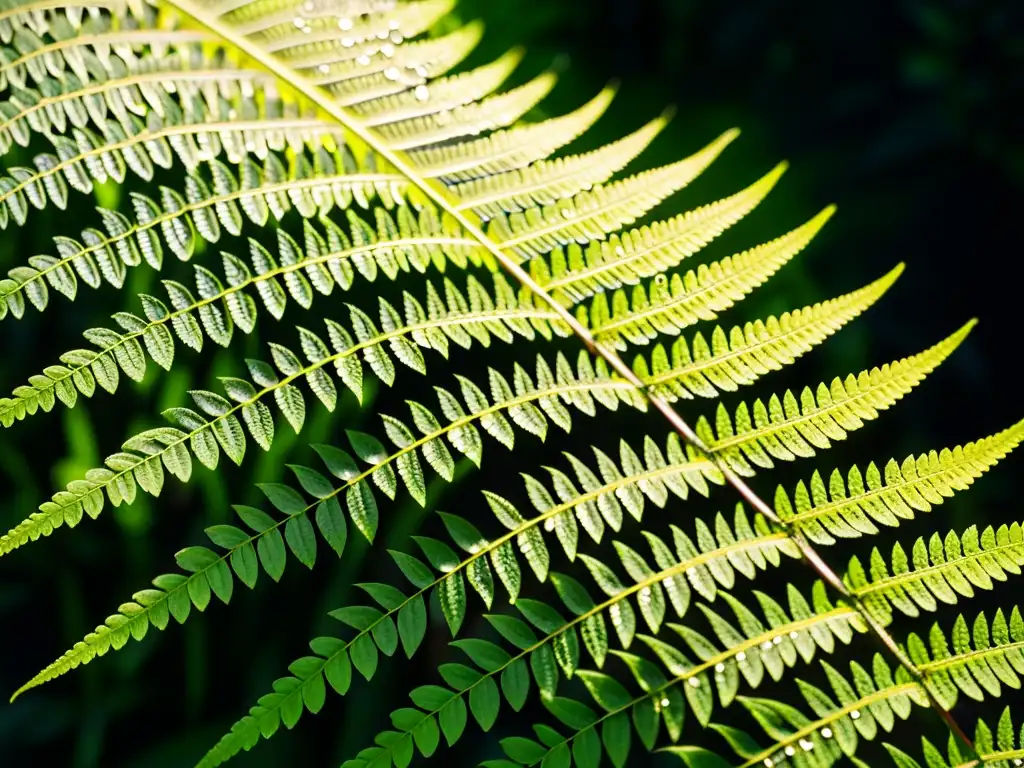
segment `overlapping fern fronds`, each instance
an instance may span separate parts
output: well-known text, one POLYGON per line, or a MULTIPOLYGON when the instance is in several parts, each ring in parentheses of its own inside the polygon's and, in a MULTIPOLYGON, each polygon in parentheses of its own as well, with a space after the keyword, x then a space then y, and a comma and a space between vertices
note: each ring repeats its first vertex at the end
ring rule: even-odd
MULTIPOLYGON (((291 556, 309 569, 330 553, 343 557, 352 529, 373 544, 401 493, 435 513, 445 532, 388 552, 404 581, 361 585, 369 600, 331 612, 351 632, 317 638, 200 762, 216 766, 323 707, 329 690, 346 696, 356 674, 368 680, 395 654, 416 655, 428 631, 428 601, 436 600, 461 660, 445 664, 346 766, 406 766, 460 740, 472 720, 485 731, 536 693, 557 723, 505 739, 491 768, 626 765, 633 744, 667 750, 691 765, 729 766, 719 739, 746 765, 828 765, 911 717, 913 703, 933 707, 957 731, 951 712, 961 695, 980 700, 1020 686, 1024 624, 1017 609, 937 624, 926 639, 899 631, 898 619, 963 601, 1020 573, 1024 552, 1019 524, 918 538, 910 552, 881 543, 838 575, 815 547, 882 534, 964 490, 1020 444, 1022 423, 967 445, 825 476, 818 470, 767 505, 752 487, 779 463, 815 457, 894 406, 963 344, 973 320, 927 350, 857 373, 727 407, 722 401, 690 424, 673 407, 739 390, 794 362, 874 305, 903 271, 902 265, 860 289, 776 316, 689 331, 743 301, 806 248, 834 213, 832 206, 767 243, 693 267, 682 264, 754 209, 781 179, 784 163, 729 196, 660 222, 647 221, 648 213, 701 175, 738 135, 730 129, 675 164, 623 174, 661 132, 669 116, 657 117, 603 148, 559 154, 601 117, 615 94, 610 87, 566 116, 524 121, 557 83, 554 71, 502 91, 523 55, 516 50, 473 70, 456 71, 483 34, 480 24, 435 26, 452 10, 453 0, 126 0, 78 6, 9 0, 0 11, 0 155, 18 159, 0 172, 0 227, 30 227, 38 214, 112 183, 130 188, 126 200, 69 229, 0 279, 0 321, 66 309, 54 297, 87 302, 82 286, 124 288, 130 269, 172 272, 171 261, 190 262, 191 279, 174 279, 84 336, 86 347, 53 351, 53 363, 0 401, 2 428, 106 393, 101 408, 121 398, 122 383, 181 368, 210 342, 233 353, 262 319, 297 315, 291 345, 271 342, 267 359, 248 358, 214 390, 198 389, 163 414, 168 424, 141 431, 0 538, 0 556, 178 481, 272 447, 283 423, 301 435, 314 401, 334 412, 343 397, 369 412, 368 377, 390 387, 405 368, 429 377, 434 393, 417 397, 400 416, 377 411, 382 429, 347 430, 338 445, 315 445, 322 467, 290 464, 295 483, 262 483, 268 507, 235 506, 232 522, 209 527, 206 542, 177 552, 174 571, 156 577, 15 695, 232 598, 236 587, 280 580, 291 556), (491 439, 521 456, 522 432, 545 441, 570 432, 575 417, 615 411, 622 405, 642 417, 644 440, 588 447, 567 442, 561 467, 524 465, 522 500, 486 491, 457 516, 431 507, 427 482, 452 483, 459 458, 479 467, 491 439), (451 351, 534 344, 475 381, 451 351), (785 558, 807 562, 818 576, 810 586, 765 577, 785 558), (705 521, 689 511, 693 494, 734 505, 730 489, 744 502, 705 521), (881 639, 885 653, 828 661, 840 643, 856 654, 866 633, 881 639), (786 688, 796 669, 814 662, 823 676, 786 688), (492 636, 462 636, 482 609, 492 636), (791 699, 747 695, 770 680, 791 699), (535 596, 544 581, 552 584, 558 601, 535 596), (745 732, 753 720, 769 742, 745 732), (687 709, 701 730, 687 731, 687 709)), ((1006 713, 997 728, 949 750, 949 764, 966 765, 1021 759, 1006 713)), ((948 763, 927 744, 928 768, 948 763)), ((915 760, 890 747, 900 766, 915 760)))

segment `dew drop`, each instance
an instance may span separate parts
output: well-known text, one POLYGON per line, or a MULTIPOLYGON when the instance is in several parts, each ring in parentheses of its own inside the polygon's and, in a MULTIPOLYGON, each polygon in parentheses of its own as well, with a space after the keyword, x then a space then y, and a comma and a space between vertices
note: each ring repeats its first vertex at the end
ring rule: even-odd
POLYGON ((318 66, 318 71, 322 74, 328 74, 330 70, 329 64, 322 64, 318 66))
POLYGON ((737 653, 736 657, 737 661, 741 662, 745 660, 746 656, 745 652, 742 652, 742 651, 737 653))
POLYGON ((794 640, 798 639, 799 635, 799 633, 795 631, 791 631, 789 634, 789 637, 794 640))
POLYGON ((769 639, 768 641, 764 641, 762 644, 762 648, 765 650, 770 650, 773 646, 772 642, 769 639))
POLYGON ((810 751, 813 749, 814 745, 812 741, 804 739, 799 740, 799 746, 805 751, 810 751))
POLYGON ((787 757, 792 757, 795 753, 795 749, 791 746, 787 746, 784 751, 787 757))
POLYGON ((698 688, 700 686, 700 682, 699 679, 695 678, 690 678, 688 682, 690 686, 694 688, 698 688))
POLYGON ((346 37, 341 39, 341 45, 345 48, 352 48, 355 44, 355 40, 352 38, 346 37))
POLYGON ((861 714, 860 714, 859 710, 853 710, 850 714, 850 716, 852 720, 856 720, 860 718, 861 714))
POLYGON ((428 71, 426 67, 422 65, 418 65, 415 69, 417 75, 424 78, 428 76, 428 71))
POLYGON ((823 738, 828 739, 832 737, 833 733, 829 727, 822 728, 821 734, 823 738))
POLYGON ((545 521, 544 526, 545 530, 549 532, 553 531, 555 527, 555 523, 553 519, 549 519, 545 521))
POLYGON ((427 101, 430 95, 429 88, 424 85, 420 85, 415 88, 414 93, 415 98, 420 101, 427 101))
POLYGON ((774 764, 774 761, 770 758, 765 758, 764 762, 765 768, 773 768, 774 764))
POLYGON ((720 674, 724 673, 725 669, 725 667, 724 663, 718 663, 715 667, 715 672, 719 674, 720 674))
POLYGON ((299 29, 303 29, 306 23, 305 19, 301 16, 297 16, 293 21, 294 26, 299 29))
POLYGON ((389 44, 384 44, 386 45, 381 46, 380 50, 383 55, 388 58, 393 57, 395 53, 395 49, 393 45, 389 44))
POLYGON ((773 645, 777 645, 781 644, 782 640, 781 636, 778 636, 772 639, 773 645))
POLYGON ((303 4, 303 10, 308 13, 312 13, 315 9, 315 3, 311 0, 307 0, 303 4))
POLYGON ((384 75, 388 80, 395 81, 399 79, 400 75, 399 69, 396 67, 389 67, 384 71, 384 75))
POLYGON ((668 698, 663 698, 660 702, 660 706, 663 708, 667 708, 670 706, 670 702, 668 698))
POLYGON ((357 63, 362 66, 366 66, 370 64, 370 58, 368 54, 363 54, 357 58, 357 63))
POLYGON ((352 29, 354 25, 352 19, 345 17, 339 17, 337 22, 340 30, 344 31, 348 31, 352 29))
POLYGON ((396 45, 401 44, 404 40, 404 36, 396 31, 391 33, 390 38, 391 42, 396 45))

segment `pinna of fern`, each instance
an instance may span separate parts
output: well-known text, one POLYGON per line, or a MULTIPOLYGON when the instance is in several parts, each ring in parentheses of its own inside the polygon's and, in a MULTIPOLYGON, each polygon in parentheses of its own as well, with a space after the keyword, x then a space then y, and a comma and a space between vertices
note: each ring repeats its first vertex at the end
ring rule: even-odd
POLYGON ((297 485, 263 484, 272 512, 237 506, 238 523, 208 529, 213 547, 188 547, 175 558, 182 573, 161 576, 21 690, 33 687, 219 600, 230 601, 236 579, 253 588, 262 570, 276 581, 291 554, 313 568, 321 539, 341 556, 352 525, 371 542, 381 523, 380 493, 393 500, 402 488, 423 505, 428 472, 450 482, 456 454, 480 465, 486 435, 512 448, 517 428, 545 439, 551 422, 568 433, 574 410, 587 415, 624 405, 667 417, 674 433, 608 454, 595 446, 593 465, 568 452, 569 468, 524 480, 531 513, 493 493, 467 518, 439 513, 451 542, 418 536, 419 553, 391 553, 413 593, 389 584, 364 585, 376 606, 351 606, 333 614, 357 632, 354 639, 321 638, 202 761, 215 765, 323 706, 328 688, 347 693, 354 669, 367 678, 400 646, 411 657, 427 630, 426 599, 437 599, 451 634, 461 632, 474 592, 490 611, 502 588, 519 614, 488 617, 505 645, 466 636, 454 641, 471 663, 441 667, 446 685, 423 688, 353 765, 402 764, 458 739, 471 715, 485 730, 493 725, 502 696, 517 710, 533 684, 570 739, 547 725, 503 743, 509 764, 596 765, 605 751, 617 767, 628 758, 631 730, 654 749, 661 720, 682 759, 720 760, 702 747, 681 745, 684 708, 710 724, 714 673, 721 712, 740 701, 776 744, 762 748, 730 726, 718 727, 744 762, 826 764, 922 702, 947 715, 955 700, 1013 684, 1019 613, 954 626, 952 654, 937 635, 898 647, 888 629, 896 617, 965 598, 1020 569, 1020 527, 974 532, 914 546, 912 570, 902 549, 894 549, 890 568, 876 547, 867 574, 857 558, 840 578, 814 548, 892 528, 967 486, 1019 443, 1020 425, 967 446, 822 480, 818 473, 768 506, 743 479, 829 448, 907 394, 956 349, 973 322, 926 351, 878 368, 701 417, 692 428, 670 404, 734 391, 791 363, 870 307, 891 285, 901 268, 858 291, 786 314, 684 337, 682 331, 737 304, 803 250, 833 212, 831 208, 773 242, 679 273, 676 267, 752 210, 777 183, 784 165, 730 197, 660 223, 640 222, 654 207, 695 180, 737 136, 730 130, 682 161, 616 178, 664 128, 665 115, 611 144, 585 154, 554 156, 598 120, 614 95, 611 87, 571 114, 532 124, 520 120, 555 87, 553 71, 499 92, 522 58, 518 50, 467 72, 453 73, 482 36, 480 24, 455 25, 439 36, 428 31, 453 8, 452 0, 168 0, 97 3, 84 10, 15 0, 0 18, 0 155, 19 155, 38 139, 50 147, 0 175, 0 226, 24 226, 39 212, 109 182, 162 180, 156 194, 131 190, 128 210, 107 210, 0 280, 0 319, 49 310, 53 291, 77 301, 81 285, 124 287, 128 268, 163 270, 166 255, 195 265, 195 287, 164 280, 165 298, 141 296, 141 309, 84 334, 90 348, 71 350, 0 402, 0 425, 20 420, 145 377, 149 359, 168 371, 178 365, 177 344, 199 351, 207 340, 230 349, 267 314, 280 319, 289 303, 317 314, 316 297, 343 291, 349 316, 320 332, 298 328, 299 346, 270 345, 270 361, 247 360, 247 377, 222 378, 224 394, 195 389, 191 406, 168 410, 170 425, 142 432, 0 539, 0 555, 146 493, 159 496, 169 475, 187 483, 195 460, 213 470, 222 456, 242 464, 249 439, 268 450, 276 433, 273 405, 297 433, 307 422, 303 384, 330 411, 348 391, 361 402, 367 372, 389 386, 403 366, 426 374, 426 351, 577 336, 585 348, 576 356, 543 349, 507 372, 436 388, 437 407, 411 402, 406 420, 381 414, 387 441, 350 429, 346 445, 317 447, 327 473, 295 465, 297 485), (844 672, 822 660, 831 691, 799 683, 814 719, 779 701, 739 696, 739 682, 783 681, 791 667, 852 638, 852 631, 878 634, 890 654, 844 672), (706 496, 718 485, 732 485, 752 509, 672 528, 672 544, 649 529, 651 506, 671 512, 694 491, 706 496), (733 593, 738 573, 753 580, 785 556, 809 561, 819 574, 809 601, 792 585, 784 601, 758 589, 757 610, 733 593), (250 247, 246 258, 222 251, 222 275, 202 261, 213 246, 240 236, 250 247), (400 307, 353 285, 383 280, 408 283, 400 307), (581 680, 599 710, 559 691, 559 676, 581 680), (613 536, 620 573, 585 550, 613 536), (639 526, 651 554, 642 554, 617 538, 625 525, 639 526), (530 597, 533 581, 554 583, 559 609, 530 597), (577 567, 575 577, 553 570, 552 546, 577 567), (700 615, 712 626, 721 648, 690 623, 700 615), (611 659, 623 662, 635 681, 614 678, 611 659), (737 622, 710 604, 720 595, 737 622), (286 235, 288 221, 301 222, 301 237, 286 235), (630 366, 619 355, 644 346, 630 366))

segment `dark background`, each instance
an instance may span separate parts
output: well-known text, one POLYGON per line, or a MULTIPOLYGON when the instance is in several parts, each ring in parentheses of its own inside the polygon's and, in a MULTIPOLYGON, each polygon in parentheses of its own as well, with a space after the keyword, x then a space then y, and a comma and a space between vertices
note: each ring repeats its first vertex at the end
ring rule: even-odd
MULTIPOLYGON (((881 303, 812 355, 742 397, 825 380, 916 353, 976 316, 982 322, 962 348, 912 396, 815 464, 823 470, 959 444, 998 431, 1024 415, 1019 399, 1020 207, 1024 199, 1024 6, 1015 1, 900 0, 852 3, 799 0, 592 2, 464 0, 460 15, 485 20, 489 32, 470 63, 484 63, 515 44, 530 50, 517 82, 556 62, 567 69, 537 118, 572 110, 613 78, 624 85, 609 114, 572 149, 590 149, 632 131, 673 103, 679 109, 672 124, 633 168, 678 160, 734 125, 744 134, 699 181, 655 212, 660 218, 737 191, 786 158, 792 167, 764 205, 700 256, 705 262, 779 236, 834 201, 840 213, 807 251, 722 322, 729 325, 846 293, 906 261, 908 271, 881 303)), ((281 586, 263 576, 254 594, 239 587, 231 606, 215 605, 183 627, 169 628, 0 708, 0 764, 25 765, 157 767, 189 765, 260 695, 317 632, 334 631, 324 612, 358 599, 350 583, 395 577, 379 546, 370 551, 353 540, 345 559, 332 565, 325 550, 313 575, 292 561, 281 586)), ((280 478, 283 460, 311 462, 308 442, 341 440, 339 426, 361 424, 380 433, 372 416, 356 414, 311 418, 307 432, 238 469, 198 473, 193 484, 58 534, 0 560, 0 692, 12 691, 158 573, 171 570, 175 550, 201 541, 201 528, 226 519, 229 502, 255 502, 251 481, 280 478)), ((184 404, 184 390, 240 370, 237 356, 206 350, 193 368, 122 389, 116 410, 108 396, 16 425, 0 438, 0 524, 12 527, 56 488, 97 463, 167 406, 184 404)), ((331 696, 323 713, 236 760, 239 766, 331 765, 351 756, 387 723, 386 713, 450 654, 438 621, 414 665, 399 661, 340 700, 331 696)), ((59 298, 45 317, 4 321, 0 383, 6 392, 74 345, 82 332, 132 302, 108 290, 81 295, 74 306, 59 298)), ((1022 519, 1014 489, 1021 464, 1012 458, 968 493, 899 531, 907 547, 918 535, 1022 519)), ((515 463, 496 444, 487 445, 483 474, 459 484, 444 497, 445 508, 481 520, 480 487, 523 497, 513 472, 556 461, 564 440, 515 463)), ((31 229, 0 234, 0 263, 5 269, 46 248, 46 234, 82 227, 71 213, 45 212, 31 229)), ((602 422, 600 431, 581 417, 571 450, 586 459, 588 441, 612 451, 611 433, 665 435, 661 424, 626 414, 602 422)), ((466 766, 498 755, 497 738, 524 730, 542 711, 508 719, 484 739, 471 730, 457 750, 433 760, 466 766)), ((386 546, 407 547, 403 536, 423 518, 407 500, 384 512, 386 546)), ((406 373, 376 403, 382 411, 399 415, 404 397, 425 397, 416 374, 406 373)), ((510 370, 512 359, 528 360, 532 350, 497 349, 472 362, 510 370)), ((811 473, 807 461, 756 484, 763 493, 811 473)), ((281 325, 262 320, 263 337, 293 342, 294 307, 281 325)), ((916 731, 940 732, 924 712, 895 741, 913 744, 916 731)), ((137 272, 126 295, 154 290, 154 276, 137 272)), ((986 608, 1014 606, 1012 587, 985 601, 986 608)), ((688 403, 680 409, 690 419, 713 412, 707 403, 688 403)), ((728 490, 697 513, 732 508, 728 490)), ((808 574, 793 566, 782 575, 808 587, 808 574)), ((926 626, 929 620, 896 626, 897 637, 926 626)), ((847 551, 826 553, 841 570, 847 551)), ((240 346, 248 356, 259 347, 250 339, 240 346)))

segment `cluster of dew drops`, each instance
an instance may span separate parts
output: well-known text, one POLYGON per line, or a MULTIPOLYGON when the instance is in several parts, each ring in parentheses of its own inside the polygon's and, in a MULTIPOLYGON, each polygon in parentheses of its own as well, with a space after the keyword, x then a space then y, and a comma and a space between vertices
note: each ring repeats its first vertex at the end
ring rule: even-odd
MULTIPOLYGON (((295 28, 309 35, 313 30, 307 17, 316 18, 336 15, 338 28, 343 34, 354 29, 357 20, 369 20, 371 14, 367 12, 357 15, 347 14, 348 3, 337 0, 305 0, 301 6, 302 13, 297 14, 293 21, 295 28)), ((415 86, 414 94, 418 101, 427 101, 430 96, 429 88, 423 82, 430 74, 424 65, 412 65, 407 67, 390 66, 384 70, 384 75, 388 80, 399 81, 411 87, 415 86)), ((394 57, 397 46, 403 43, 405 39, 399 29, 399 21, 391 21, 388 29, 381 30, 377 35, 379 42, 376 52, 388 59, 394 57)), ((356 63, 362 66, 369 66, 372 60, 371 53, 368 49, 356 58, 356 63)), ((353 48, 358 41, 355 37, 343 36, 340 41, 342 48, 353 48)), ((331 68, 329 64, 321 63, 316 70, 322 75, 329 75, 331 68)), ((393 7, 393 3, 381 1, 379 10, 385 10, 393 7)))

